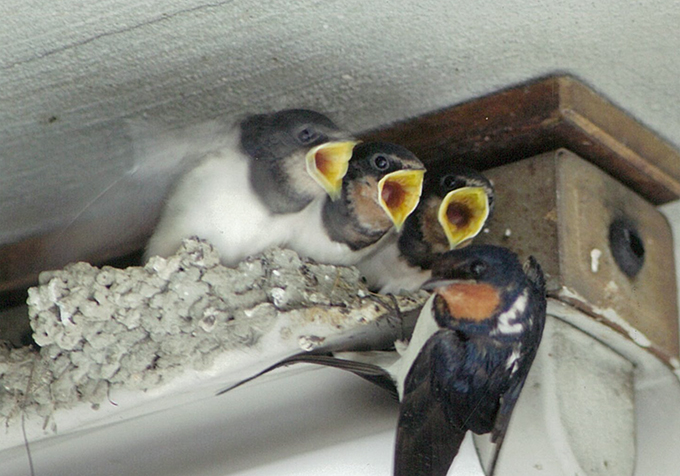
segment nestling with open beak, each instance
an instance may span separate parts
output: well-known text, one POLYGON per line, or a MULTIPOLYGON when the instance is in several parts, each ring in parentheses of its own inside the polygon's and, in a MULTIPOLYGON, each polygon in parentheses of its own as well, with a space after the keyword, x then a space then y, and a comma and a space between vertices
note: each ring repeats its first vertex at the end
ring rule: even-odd
POLYGON ((299 222, 295 227, 296 232, 285 245, 302 255, 323 263, 350 265, 355 264, 382 244, 383 240, 394 230, 400 230, 406 219, 417 206, 421 193, 425 167, 409 150, 395 144, 380 142, 369 142, 356 145, 343 182, 341 196, 337 201, 326 197, 318 199, 299 215, 299 222))
POLYGON ((248 117, 230 130, 224 130, 225 137, 220 139, 223 146, 196 159, 196 165, 177 182, 167 201, 160 220, 146 250, 146 257, 157 255, 168 256, 177 250, 184 238, 195 236, 207 240, 216 247, 224 264, 234 265, 246 257, 270 246, 285 244, 293 233, 298 232, 291 225, 292 216, 304 209, 315 199, 327 195, 331 201, 340 197, 342 183, 355 142, 348 133, 342 131, 326 116, 310 110, 294 109, 248 117))
POLYGON ((371 288, 382 293, 397 293, 401 291, 414 291, 431 276, 431 267, 436 257, 442 253, 469 244, 476 235, 482 230, 494 207, 494 190, 490 182, 481 174, 469 168, 452 163, 447 163, 435 170, 429 170, 425 176, 422 196, 417 208, 407 219, 400 234, 391 238, 389 242, 357 264, 371 288))

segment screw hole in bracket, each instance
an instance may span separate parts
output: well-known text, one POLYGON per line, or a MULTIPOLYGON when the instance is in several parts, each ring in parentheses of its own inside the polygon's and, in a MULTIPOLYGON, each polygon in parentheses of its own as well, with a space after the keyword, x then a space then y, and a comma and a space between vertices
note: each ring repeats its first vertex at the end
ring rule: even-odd
POLYGON ((638 274, 644 263, 645 253, 645 248, 644 243, 639 233, 636 228, 629 220, 620 218, 613 221, 609 228, 609 243, 612 254, 618 266, 624 274, 630 278, 634 278, 638 274))

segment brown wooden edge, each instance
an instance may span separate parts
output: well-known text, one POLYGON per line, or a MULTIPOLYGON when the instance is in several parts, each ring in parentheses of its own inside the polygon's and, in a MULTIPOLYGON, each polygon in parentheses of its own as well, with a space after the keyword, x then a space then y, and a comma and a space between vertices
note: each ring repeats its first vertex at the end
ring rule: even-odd
POLYGON ((440 160, 452 160, 461 161, 483 170, 563 147, 594 163, 654 204, 662 204, 680 197, 680 153, 656 134, 636 121, 625 112, 576 79, 569 76, 552 76, 505 90, 449 108, 368 132, 362 137, 367 140, 383 140, 399 143, 410 149, 426 163, 433 165, 440 160))
MULTIPOLYGON (((68 263, 56 261, 45 256, 44 245, 50 242, 53 234, 49 233, 44 235, 31 237, 16 243, 0 246, 0 310, 6 307, 11 307, 12 298, 14 291, 26 289, 37 284, 40 271, 63 268, 68 263)), ((149 236, 144 235, 131 242, 123 243, 111 248, 100 250, 94 255, 83 255, 77 259, 88 262, 98 266, 109 264, 115 266, 125 266, 133 264, 136 256, 140 254, 149 236)), ((70 239, 67 235, 64 240, 70 239)))

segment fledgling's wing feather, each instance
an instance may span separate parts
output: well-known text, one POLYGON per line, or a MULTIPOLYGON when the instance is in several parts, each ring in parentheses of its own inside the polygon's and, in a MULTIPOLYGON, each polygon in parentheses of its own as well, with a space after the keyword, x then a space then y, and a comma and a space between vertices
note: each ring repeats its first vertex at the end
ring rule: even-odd
POLYGON ((175 173, 180 164, 227 147, 235 147, 239 137, 238 131, 233 124, 226 121, 212 120, 184 127, 171 127, 158 122, 141 119, 131 119, 126 122, 128 134, 131 139, 133 149, 134 167, 137 174, 154 175, 168 171, 175 173))
POLYGON ((172 128, 154 121, 142 119, 130 119, 125 122, 124 129, 130 141, 130 147, 121 152, 131 165, 98 189, 92 195, 76 205, 66 221, 60 225, 59 230, 44 246, 54 266, 61 266, 68 261, 87 259, 109 253, 111 248, 137 247, 150 234, 161 212, 164 197, 180 173, 189 166, 195 156, 220 147, 227 141, 232 141, 233 137, 223 134, 229 128, 216 120, 185 128, 172 128), (100 220, 102 216, 113 216, 116 220, 100 220))

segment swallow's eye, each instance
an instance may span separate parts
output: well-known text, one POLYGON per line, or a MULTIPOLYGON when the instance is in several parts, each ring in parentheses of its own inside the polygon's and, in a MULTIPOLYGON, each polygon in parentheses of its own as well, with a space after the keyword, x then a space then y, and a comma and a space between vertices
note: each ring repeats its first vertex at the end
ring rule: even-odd
POLYGON ((454 190, 465 186, 465 182, 457 176, 452 174, 448 174, 441 178, 440 182, 443 188, 448 191, 454 190))
POLYGON ((372 161, 374 166, 379 170, 384 170, 388 168, 389 164, 389 160, 385 155, 381 154, 377 154, 373 156, 372 161))
POLYGON ((301 144, 305 145, 310 143, 316 140, 320 135, 315 129, 309 126, 300 130, 297 134, 297 139, 301 144))
POLYGON ((487 264, 480 260, 475 260, 469 265, 470 272, 473 277, 477 279, 481 277, 485 273, 487 269, 487 264))

